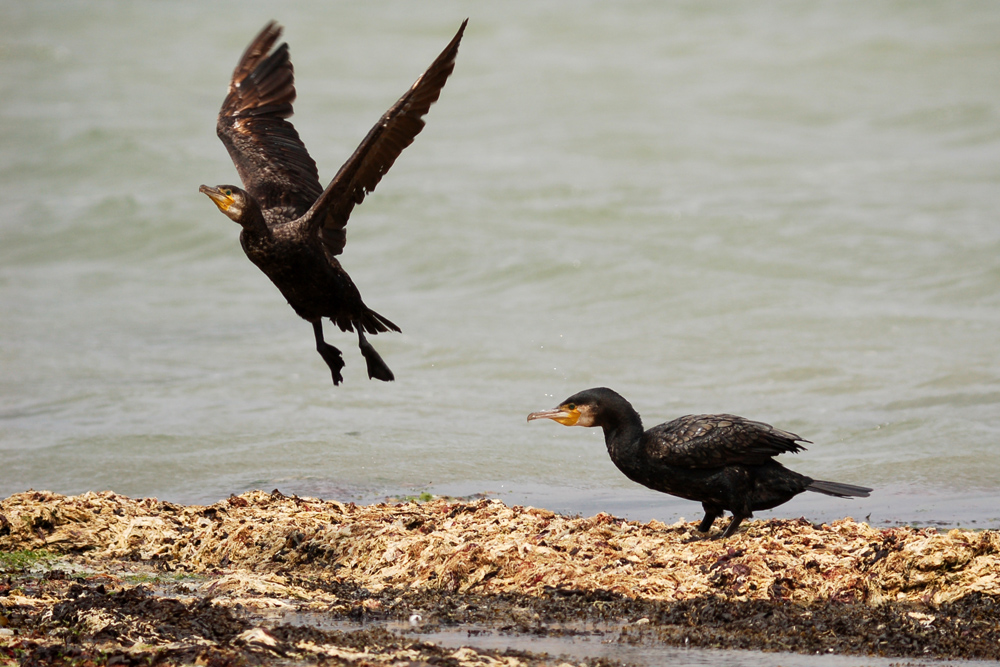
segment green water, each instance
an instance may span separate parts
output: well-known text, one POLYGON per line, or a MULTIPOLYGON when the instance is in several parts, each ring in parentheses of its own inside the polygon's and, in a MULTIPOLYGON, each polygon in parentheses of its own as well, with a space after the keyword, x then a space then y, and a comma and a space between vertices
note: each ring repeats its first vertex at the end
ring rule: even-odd
POLYGON ((631 400, 650 425, 692 412, 730 411, 795 431, 816 444, 785 464, 815 477, 877 487, 869 501, 799 497, 770 515, 1000 526, 1000 367, 997 357, 1000 310, 1000 6, 989 3, 577 3, 325 3, 212 5, 175 3, 0 2, 0 497, 32 487, 70 493, 109 488, 125 494, 208 502, 251 488, 368 500, 401 493, 491 491, 512 502, 667 520, 697 517, 697 506, 635 487, 612 466, 599 433, 524 420, 586 386, 610 385, 631 400), (232 68, 247 42, 270 17, 286 25, 299 95, 293 120, 327 180, 373 124, 443 47, 466 15, 471 19, 454 73, 421 134, 351 219, 343 262, 371 306, 404 329, 372 340, 398 378, 389 385, 368 380, 352 336, 329 331, 328 340, 346 352, 345 384, 335 389, 313 346, 311 331, 239 249, 237 230, 196 188, 237 178, 213 126, 232 68))

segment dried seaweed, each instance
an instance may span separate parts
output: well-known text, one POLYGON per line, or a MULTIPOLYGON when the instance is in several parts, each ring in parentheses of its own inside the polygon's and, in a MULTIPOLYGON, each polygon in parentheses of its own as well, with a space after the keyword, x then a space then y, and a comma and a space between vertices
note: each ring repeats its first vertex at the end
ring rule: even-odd
MULTIPOLYGON (((184 506, 104 492, 69 497, 31 490, 0 501, 0 552, 39 551, 60 554, 88 572, 79 582, 65 581, 67 574, 52 570, 34 592, 0 581, 0 622, 50 639, 37 642, 33 654, 49 660, 53 623, 96 645, 142 646, 167 660, 208 651, 220 665, 284 654, 347 662, 351 640, 316 629, 283 629, 281 623, 251 624, 245 614, 319 613, 352 620, 404 619, 421 610, 426 629, 442 624, 479 624, 514 633, 574 633, 582 623, 602 623, 621 641, 778 650, 858 652, 889 655, 1000 658, 1000 536, 996 531, 938 533, 934 529, 876 528, 848 519, 817 526, 802 519, 749 522, 744 531, 725 541, 703 540, 692 524, 634 523, 603 514, 585 518, 564 517, 544 510, 507 506, 498 500, 414 502, 365 506, 252 491, 209 506, 184 506), (183 583, 166 600, 128 582, 129 571, 183 583)), ((428 650, 389 632, 376 653, 401 659, 428 650)), ((498 656, 472 652, 460 664, 488 664, 498 656)))
POLYGON ((876 528, 847 519, 815 526, 802 519, 751 522, 745 531, 726 541, 701 540, 691 524, 633 523, 602 514, 587 518, 570 518, 534 508, 508 507, 494 498, 469 503, 441 501, 363 506, 252 491, 209 506, 180 506, 151 499, 131 499, 108 492, 69 497, 43 492, 26 492, 0 502, 0 514, 11 528, 0 539, 0 550, 41 549, 66 553, 85 553, 89 558, 153 561, 165 568, 196 572, 225 571, 232 574, 212 585, 232 595, 242 590, 259 596, 293 597, 280 573, 290 570, 350 582, 376 592, 386 587, 417 586, 460 593, 513 591, 532 595, 551 587, 610 591, 635 598, 681 601, 712 594, 734 599, 832 600, 871 603, 903 600, 939 604, 976 592, 1000 595, 1000 535, 995 531, 937 533, 934 529, 876 528))

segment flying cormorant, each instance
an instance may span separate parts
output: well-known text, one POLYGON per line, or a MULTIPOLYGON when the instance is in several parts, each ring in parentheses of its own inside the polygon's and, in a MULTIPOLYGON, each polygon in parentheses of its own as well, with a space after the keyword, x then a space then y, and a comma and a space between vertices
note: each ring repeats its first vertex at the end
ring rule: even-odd
POLYGON ((803 451, 800 442, 809 442, 794 434, 763 423, 728 414, 684 416, 644 431, 640 416, 626 399, 609 388, 592 388, 571 396, 554 409, 528 414, 528 420, 547 418, 568 426, 603 427, 608 451, 613 462, 630 479, 655 490, 702 503, 706 515, 697 529, 705 534, 726 509, 734 515, 721 537, 731 537, 743 520, 752 517, 752 511, 774 508, 806 490, 839 497, 869 497, 870 488, 813 479, 786 468, 772 458, 782 453, 803 451))
POLYGON ((343 331, 357 331, 369 377, 392 382, 394 375, 364 335, 401 330, 389 320, 367 307, 354 283, 336 258, 346 245, 346 224, 354 206, 362 202, 424 126, 422 118, 439 96, 453 68, 467 19, 447 47, 401 98, 386 111, 325 189, 321 187, 316 166, 290 121, 296 94, 292 67, 286 42, 270 52, 281 33, 281 27, 270 21, 246 49, 234 71, 217 120, 217 134, 227 148, 245 189, 230 185, 200 186, 224 214, 241 225, 240 242, 247 256, 271 279, 295 311, 313 325, 316 349, 330 368, 335 386, 341 382, 344 363, 341 352, 323 340, 322 317, 327 317, 343 331))

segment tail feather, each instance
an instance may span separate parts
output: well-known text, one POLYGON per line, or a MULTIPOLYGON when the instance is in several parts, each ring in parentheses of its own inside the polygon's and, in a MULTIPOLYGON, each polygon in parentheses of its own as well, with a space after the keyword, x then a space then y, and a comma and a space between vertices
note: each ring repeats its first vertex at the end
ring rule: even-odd
POLYGON ((841 483, 818 480, 814 480, 808 485, 807 490, 838 497, 868 497, 873 488, 865 487, 841 483))
POLYGON ((390 331, 401 332, 401 329, 395 324, 383 316, 370 309, 366 309, 363 320, 359 325, 368 333, 375 334, 390 331))
POLYGON ((348 312, 341 312, 339 316, 329 318, 342 331, 359 331, 364 333, 375 334, 391 331, 401 332, 400 328, 390 320, 363 305, 364 311, 360 318, 348 312))

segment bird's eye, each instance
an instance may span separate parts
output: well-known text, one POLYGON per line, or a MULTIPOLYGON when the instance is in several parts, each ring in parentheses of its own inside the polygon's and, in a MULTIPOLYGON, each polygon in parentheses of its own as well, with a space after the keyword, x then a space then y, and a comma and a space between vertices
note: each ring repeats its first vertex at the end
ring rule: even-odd
POLYGON ((566 406, 568 409, 569 410, 576 410, 576 405, 572 403, 571 403, 566 406))
POLYGON ((222 192, 227 196, 232 196, 232 190, 230 189, 226 189, 222 192))

